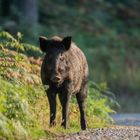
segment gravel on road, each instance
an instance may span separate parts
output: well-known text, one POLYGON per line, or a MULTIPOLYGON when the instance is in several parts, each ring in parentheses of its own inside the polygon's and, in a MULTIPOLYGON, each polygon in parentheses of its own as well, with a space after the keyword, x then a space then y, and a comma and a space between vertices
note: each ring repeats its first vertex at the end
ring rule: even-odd
POLYGON ((94 129, 83 131, 76 133, 71 134, 64 136, 62 136, 55 139, 58 140, 140 140, 140 127, 134 126, 111 126, 113 127, 106 128, 94 129))

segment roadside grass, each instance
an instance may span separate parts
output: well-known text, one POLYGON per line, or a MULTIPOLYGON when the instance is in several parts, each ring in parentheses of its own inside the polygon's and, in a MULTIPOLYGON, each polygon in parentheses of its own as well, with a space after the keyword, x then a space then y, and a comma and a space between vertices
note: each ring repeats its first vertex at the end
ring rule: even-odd
MULTIPOLYGON (((0 134, 3 138, 7 138, 11 140, 15 139, 35 139, 49 137, 47 138, 52 138, 63 134, 80 131, 80 121, 79 110, 77 104, 72 101, 71 101, 70 105, 69 118, 69 128, 66 130, 61 127, 61 107, 58 99, 57 101, 58 105, 57 110, 57 115, 56 121, 57 125, 51 128, 49 128, 49 106, 47 98, 43 89, 43 87, 31 85, 18 84, 17 82, 0 79, 1 84, 0 89, 1 87, 0 93, 1 97, 0 98, 0 113, 1 115, 0 120, 2 121, 0 124, 1 131, 0 134)), ((88 128, 90 128, 105 127, 110 121, 109 113, 113 112, 106 103, 103 103, 101 99, 97 102, 92 101, 94 105, 92 109, 88 108, 89 104, 91 107, 91 105, 88 98, 87 103, 87 119, 88 128), (100 110, 106 114, 101 114, 101 116, 97 115, 100 114, 100 110), (98 106, 100 102, 102 102, 99 108, 99 106, 98 106), (105 110, 105 108, 108 108, 109 110, 105 110)))
MULTIPOLYGON (((79 131, 81 130, 80 125, 80 118, 79 109, 77 105, 77 104, 71 102, 70 105, 69 114, 68 127, 69 128, 65 129, 61 126, 62 119, 61 121, 61 108, 59 100, 57 100, 57 110, 56 121, 56 125, 50 128, 49 125, 49 108, 47 100, 47 97, 42 98, 44 99, 40 99, 40 101, 38 101, 37 106, 41 106, 44 107, 41 105, 46 105, 44 109, 40 109, 40 111, 36 111, 39 120, 38 121, 40 122, 40 126, 42 126, 44 131, 46 135, 45 137, 52 138, 54 138, 58 136, 64 135, 68 133, 80 132, 79 131)), ((88 129, 93 128, 100 128, 109 126, 110 123, 109 120, 103 119, 98 117, 94 115, 90 116, 87 116, 87 121, 88 129)), ((37 108, 36 106, 35 108, 37 108)))

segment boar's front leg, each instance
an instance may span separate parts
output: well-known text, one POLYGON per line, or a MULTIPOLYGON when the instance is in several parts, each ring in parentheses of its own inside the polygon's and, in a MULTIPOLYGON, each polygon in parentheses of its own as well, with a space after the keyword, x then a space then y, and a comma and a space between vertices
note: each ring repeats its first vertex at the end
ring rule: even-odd
POLYGON ((67 91, 66 90, 62 91, 60 94, 59 92, 59 97, 62 107, 62 124, 61 124, 66 130, 67 126, 68 114, 69 107, 70 93, 67 91))
POLYGON ((46 91, 48 99, 50 107, 50 127, 56 124, 55 122, 56 114, 56 91, 54 89, 50 88, 46 91))

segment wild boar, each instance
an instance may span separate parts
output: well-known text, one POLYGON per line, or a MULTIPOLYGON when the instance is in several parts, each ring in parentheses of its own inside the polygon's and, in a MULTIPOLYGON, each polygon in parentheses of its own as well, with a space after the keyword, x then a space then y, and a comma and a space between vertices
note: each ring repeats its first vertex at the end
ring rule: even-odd
POLYGON ((49 87, 46 91, 46 92, 50 106, 50 126, 54 125, 55 124, 56 112, 56 95, 58 94, 62 108, 62 126, 67 129, 67 121, 68 115, 69 101, 72 94, 76 95, 76 96, 80 111, 80 115, 81 129, 86 129, 87 125, 86 121, 85 108, 85 100, 87 96, 87 92, 88 74, 89 74, 88 70, 88 66, 86 58, 82 51, 71 41, 71 37, 67 37, 63 38, 63 39, 57 36, 50 38, 52 39, 47 39, 46 37, 40 36, 39 41, 41 50, 46 53, 45 54, 41 68, 41 77, 43 85, 48 85, 49 87))

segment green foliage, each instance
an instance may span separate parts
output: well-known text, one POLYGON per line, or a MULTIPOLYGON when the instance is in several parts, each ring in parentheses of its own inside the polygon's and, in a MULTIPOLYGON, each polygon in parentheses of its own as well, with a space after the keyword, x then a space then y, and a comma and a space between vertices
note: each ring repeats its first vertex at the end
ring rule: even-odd
POLYGON ((34 116, 31 106, 30 100, 34 100, 32 99, 28 99, 31 98, 31 97, 29 93, 32 92, 36 92, 33 94, 40 94, 42 93, 37 93, 32 85, 32 87, 25 85, 20 84, 20 82, 14 82, 14 81, 11 83, 8 81, 2 79, 2 76, 0 79, 1 84, 0 87, 1 88, 0 93, 0 102, 1 106, 0 115, 1 113, 0 119, 2 122, 0 126, 1 131, 0 132, 1 137, 13 140, 16 139, 26 139, 27 137, 29 138, 31 134, 28 131, 29 127, 31 130, 32 126, 35 130, 35 125, 37 128, 37 123, 34 116))
POLYGON ((99 85, 95 84, 97 83, 91 82, 89 84, 89 94, 87 100, 87 106, 88 110, 87 111, 87 115, 90 116, 94 115, 99 117, 100 118, 105 120, 106 121, 113 121, 111 117, 110 118, 110 113, 114 113, 116 112, 109 107, 115 106, 113 107, 119 107, 119 104, 116 102, 114 94, 111 92, 109 90, 106 83, 102 83, 99 85))
POLYGON ((14 50, 16 50, 17 53, 23 53, 29 56, 32 56, 37 57, 41 55, 41 51, 39 50, 40 49, 30 44, 24 43, 21 42, 23 36, 19 31, 17 34, 17 39, 12 36, 12 35, 7 32, 0 32, 0 47, 4 48, 2 47, 4 46, 6 48, 14 50))
MULTIPOLYGON (((0 110, 0 138, 5 139, 13 140, 28 139, 36 139, 48 137, 55 137, 59 134, 80 131, 79 116, 79 111, 77 103, 71 101, 69 116, 69 121, 70 127, 67 131, 60 127, 61 117, 61 108, 59 100, 58 101, 57 125, 56 127, 52 128, 48 128, 49 124, 49 106, 48 101, 43 88, 41 85, 40 74, 41 58, 36 56, 36 58, 30 56, 26 57, 26 47, 30 47, 32 54, 35 51, 40 52, 35 47, 29 44, 29 46, 25 43, 21 43, 21 35, 22 34, 18 33, 18 39, 16 39, 7 32, 0 32, 0 38, 1 42, 0 43, 1 48, 0 49, 0 110)), ((111 108, 115 101, 112 93, 110 94, 106 85, 107 84, 96 85, 91 81, 89 88, 89 95, 87 101, 87 114, 88 126, 89 128, 102 127, 106 126, 111 120, 109 114, 115 112, 111 108), (113 97, 110 99, 107 97, 113 97)))
POLYGON ((16 39, 8 33, 6 32, 1 32, 0 35, 0 41, 1 39, 0 46, 1 46, 0 53, 0 108, 0 134, 3 139, 8 139, 12 140, 17 139, 31 139, 39 136, 39 131, 42 135, 45 135, 43 128, 41 129, 36 113, 37 113, 35 108, 34 110, 34 105, 36 104, 40 97, 41 97, 45 96, 42 87, 38 84, 40 83, 39 72, 40 68, 39 67, 40 63, 34 62, 34 65, 32 61, 36 59, 26 58, 28 57, 23 54, 21 54, 21 52, 26 54, 26 50, 25 47, 29 46, 29 48, 32 52, 37 51, 39 55, 39 50, 35 47, 31 45, 26 44, 24 45, 20 42, 21 38, 21 34, 17 33, 18 39, 16 39))

